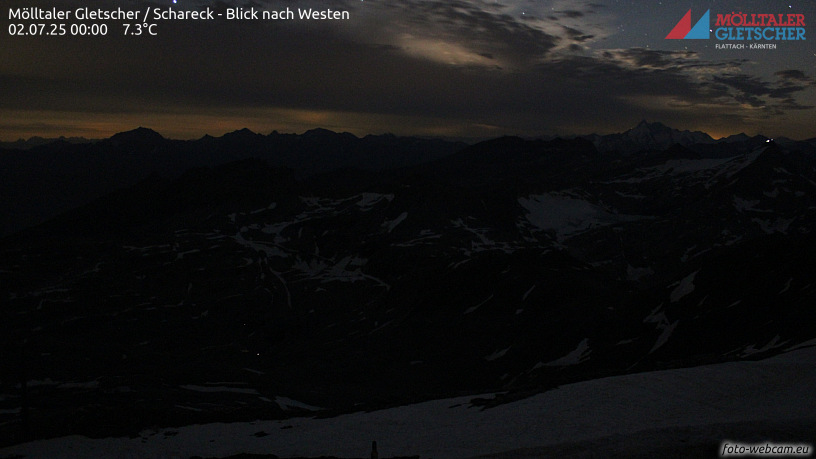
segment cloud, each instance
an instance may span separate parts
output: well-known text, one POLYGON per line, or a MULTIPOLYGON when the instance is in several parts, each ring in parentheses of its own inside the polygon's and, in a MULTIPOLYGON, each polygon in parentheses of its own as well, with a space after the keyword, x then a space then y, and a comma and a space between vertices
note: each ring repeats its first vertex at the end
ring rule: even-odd
MULTIPOLYGON (((114 35, 102 40, 30 40, 0 52, 0 84, 5 90, 0 109, 106 113, 130 120, 143 113, 161 114, 153 118, 163 120, 186 113, 208 113, 207 125, 219 125, 218 113, 252 113, 252 121, 267 115, 293 120, 287 126, 323 120, 347 129, 357 121, 378 130, 416 126, 426 134, 433 125, 448 135, 482 133, 565 133, 621 130, 643 118, 658 119, 679 127, 701 129, 705 123, 752 124, 789 109, 800 113, 812 107, 803 96, 814 88, 814 79, 798 68, 777 71, 770 79, 758 76, 746 61, 737 59, 705 60, 698 51, 637 48, 597 49, 612 32, 606 24, 609 15, 603 5, 580 2, 517 1, 505 3, 485 0, 323 1, 301 2, 297 5, 352 10, 352 21, 220 22, 211 24, 186 21, 160 23, 158 38, 136 39, 114 35), (296 117, 292 113, 320 114, 320 118, 296 117)), ((295 3, 279 0, 253 0, 266 8, 295 7, 295 3)))
POLYGON ((565 17, 570 18, 580 18, 584 17, 584 13, 582 11, 572 10, 567 10, 566 11, 562 11, 558 12, 565 17))
POLYGON ((795 69, 788 69, 775 72, 776 76, 783 80, 790 80, 808 83, 813 84, 815 80, 811 77, 808 77, 803 71, 795 69))
POLYGON ((361 29, 356 39, 366 41, 370 34, 378 38, 380 42, 395 46, 411 56, 450 65, 478 65, 508 69, 522 68, 547 58, 563 39, 545 30, 534 21, 528 21, 514 16, 508 7, 489 2, 455 0, 444 1, 407 0, 377 4, 371 22, 361 29))
POLYGON ((723 84, 733 89, 735 99, 756 108, 765 108, 778 114, 781 109, 792 110, 801 110, 814 108, 811 106, 799 104, 792 95, 805 90, 814 83, 801 70, 791 69, 775 73, 778 79, 775 83, 763 80, 758 77, 744 74, 725 74, 721 76, 714 76, 713 81, 723 84))

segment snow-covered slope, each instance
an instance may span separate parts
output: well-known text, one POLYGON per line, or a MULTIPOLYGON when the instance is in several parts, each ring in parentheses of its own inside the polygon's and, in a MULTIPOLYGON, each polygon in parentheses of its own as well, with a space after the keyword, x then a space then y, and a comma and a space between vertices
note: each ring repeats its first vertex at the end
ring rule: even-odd
POLYGON ((761 361, 730 363, 612 377, 566 385, 516 402, 485 409, 478 407, 478 398, 466 397, 438 400, 384 410, 349 414, 330 418, 296 418, 284 420, 194 425, 178 428, 142 431, 138 437, 93 439, 73 436, 22 444, 0 450, 0 457, 97 459, 102 457, 149 458, 225 457, 242 453, 271 454, 283 457, 302 456, 366 457, 371 441, 377 441, 381 457, 418 455, 422 458, 521 457, 611 457, 617 455, 651 457, 659 448, 663 457, 689 457, 702 451, 712 455, 721 441, 742 442, 813 442, 816 423, 816 400, 811 392, 816 385, 816 347, 808 347, 761 361))

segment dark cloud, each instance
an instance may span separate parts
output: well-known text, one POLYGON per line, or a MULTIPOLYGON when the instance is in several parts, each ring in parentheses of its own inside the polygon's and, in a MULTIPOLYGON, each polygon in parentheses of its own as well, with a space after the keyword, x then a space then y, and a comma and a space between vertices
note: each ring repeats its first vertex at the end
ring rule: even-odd
POLYGON ((741 102, 749 104, 753 107, 766 107, 770 110, 791 109, 799 110, 813 108, 809 106, 799 104, 793 96, 793 94, 806 90, 808 85, 808 79, 802 71, 793 69, 777 72, 779 79, 776 83, 765 81, 758 77, 742 74, 728 74, 713 77, 713 81, 723 84, 735 90, 735 99, 741 102), (795 84, 794 81, 807 84, 795 84))
POLYGON ((740 93, 750 96, 762 96, 770 94, 772 91, 770 83, 763 81, 759 78, 754 76, 743 74, 727 74, 720 76, 714 76, 713 80, 735 89, 740 93))
POLYGON ((584 14, 582 11, 572 10, 564 10, 566 11, 561 11, 560 14, 564 16, 562 17, 573 18, 580 18, 584 16, 584 14))
POLYGON ((564 26, 563 28, 566 33, 567 37, 573 41, 580 43, 585 42, 594 38, 594 35, 588 34, 583 33, 583 32, 576 29, 570 27, 564 26))
POLYGON ((812 78, 807 76, 803 71, 794 69, 789 69, 776 72, 775 73, 780 79, 789 80, 793 80, 805 82, 812 82, 815 80, 812 78))
POLYGON ((608 58, 616 58, 620 60, 630 62, 632 65, 640 67, 663 68, 670 68, 680 69, 691 65, 700 64, 697 60, 698 54, 694 51, 671 51, 655 50, 640 48, 634 48, 630 49, 620 50, 605 53, 608 58))

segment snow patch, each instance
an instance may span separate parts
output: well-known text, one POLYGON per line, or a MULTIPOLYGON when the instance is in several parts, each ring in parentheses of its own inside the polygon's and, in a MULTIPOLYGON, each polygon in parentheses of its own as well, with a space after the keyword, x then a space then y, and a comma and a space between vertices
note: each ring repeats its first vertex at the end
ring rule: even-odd
POLYGON ((746 165, 731 158, 709 158, 707 159, 678 159, 670 160, 658 166, 637 169, 635 173, 624 175, 622 178, 602 183, 610 184, 619 183, 634 184, 656 179, 664 179, 667 175, 674 177, 693 174, 705 178, 712 175, 716 176, 727 170, 732 169, 734 165, 740 166, 737 171, 746 165))
POLYGON ((666 343, 676 327, 680 321, 676 321, 669 324, 659 324, 657 329, 662 329, 662 332, 651 349, 650 348, 649 354, 654 352, 661 347, 666 343))
POLYGON ((670 301, 674 304, 687 295, 693 292, 695 288, 694 283, 694 279, 699 270, 687 276, 682 280, 680 281, 678 286, 671 292, 670 297, 670 301))
POLYGON ((233 238, 238 244, 264 254, 269 257, 277 257, 284 258, 288 257, 288 254, 272 243, 274 245, 269 245, 266 243, 255 241, 245 238, 244 235, 239 232, 233 238))
POLYGON ((653 168, 656 173, 663 174, 667 173, 676 174, 680 174, 696 172, 715 169, 724 164, 730 162, 733 158, 711 158, 709 159, 688 159, 670 160, 660 166, 653 168))
POLYGON ((276 396, 274 400, 279 407, 284 410, 300 409, 310 411, 319 411, 323 410, 323 408, 310 405, 286 397, 280 396, 276 396))
POLYGON ((627 198, 639 200, 645 199, 647 197, 643 195, 631 194, 629 194, 623 193, 619 191, 615 191, 615 194, 622 197, 627 198))
POLYGON ((575 350, 562 357, 547 363, 539 363, 532 369, 537 369, 546 366, 568 366, 577 365, 584 362, 589 359, 589 355, 591 352, 588 342, 588 338, 586 338, 580 342, 575 350))
POLYGON ((643 278, 648 277, 654 275, 653 269, 649 267, 642 268, 640 267, 637 268, 628 263, 627 268, 627 280, 632 281, 637 281, 643 278))
MULTIPOLYGON (((474 253, 497 250, 502 251, 509 254, 515 252, 515 247, 507 242, 498 242, 490 239, 487 234, 492 231, 490 228, 478 227, 472 227, 463 219, 450 220, 454 228, 461 229, 475 236, 475 240, 470 240, 470 249, 464 249, 463 252, 466 256, 470 256, 474 253)), ((467 217, 467 220, 477 220, 473 217, 467 217)))
POLYGON ((758 348, 754 345, 747 346, 740 355, 740 357, 747 357, 756 354, 761 353, 784 346, 789 343, 789 339, 783 342, 780 342, 781 337, 777 334, 773 339, 762 347, 758 348))
POLYGON ((573 236, 592 229, 617 223, 639 220, 646 217, 617 214, 615 210, 605 208, 582 199, 562 194, 551 193, 542 195, 532 195, 518 199, 519 204, 527 211, 526 218, 532 225, 541 230, 554 232, 559 242, 573 236))
POLYGON ((359 194, 360 198, 356 203, 360 210, 364 212, 370 211, 374 206, 383 201, 391 202, 394 198, 394 194, 389 194, 369 193, 367 192, 359 194))
POLYGON ((749 200, 743 199, 735 195, 733 196, 734 204, 735 209, 740 212, 750 212, 771 213, 771 210, 759 209, 754 206, 759 205, 760 201, 758 200, 749 200))
POLYGON ((423 245, 432 245, 434 241, 441 238, 443 236, 440 234, 436 234, 431 230, 422 230, 419 234, 417 238, 407 241, 394 244, 395 246, 400 247, 413 247, 423 245))
POLYGON ((486 303, 491 300, 494 296, 492 293, 489 297, 480 303, 476 305, 471 307, 464 311, 463 315, 466 315, 471 313, 477 310, 478 308, 486 303))
POLYGON ((297 258, 292 267, 296 270, 302 272, 301 276, 312 279, 319 280, 323 283, 334 282, 348 282, 353 283, 359 281, 372 281, 390 290, 390 285, 378 278, 364 273, 361 268, 367 263, 367 259, 356 256, 346 256, 335 263, 334 260, 315 258, 309 261, 297 258))
POLYGON ((662 332, 649 352, 650 355, 666 343, 680 321, 670 323, 666 314, 662 309, 663 305, 662 303, 658 307, 651 311, 649 315, 644 319, 643 323, 652 323, 656 324, 656 329, 662 332))
POLYGON ((790 289, 793 278, 790 278, 786 283, 782 290, 777 293, 780 294, 784 293, 790 289))
POLYGON ((512 348, 508 347, 502 350, 498 350, 487 356, 485 356, 485 360, 489 361, 493 361, 505 356, 507 352, 512 348))
POLYGON ((785 349, 783 351, 788 352, 808 347, 812 347, 816 346, 816 339, 813 339, 806 341, 785 349))
POLYGON ((201 409, 183 405, 180 405, 176 404, 178 405, 174 405, 174 407, 185 410, 197 412, 202 412, 205 410, 201 409))
POLYGON ((68 382, 60 384, 57 388, 64 389, 97 389, 99 386, 99 382, 95 380, 91 381, 83 382, 68 382))
POLYGON ((258 391, 253 389, 243 388, 230 387, 226 386, 210 386, 188 385, 182 385, 181 388, 187 390, 198 392, 209 393, 216 393, 225 392, 247 394, 255 395, 259 395, 258 391))
MULTIPOLYGON (((257 214, 270 210, 274 210, 277 206, 277 202, 273 202, 266 207, 254 210, 249 213, 251 214, 257 214)), ((234 217, 233 220, 234 222, 234 217)))
POLYGON ((382 227, 387 228, 389 234, 393 231, 393 229, 406 219, 408 215, 408 212, 403 212, 393 220, 386 220, 382 225, 382 227))
POLYGON ((790 219, 778 218, 774 221, 766 220, 762 220, 758 218, 754 218, 750 221, 759 225, 763 232, 770 234, 778 233, 787 234, 787 231, 792 222, 794 221, 795 217, 790 219))

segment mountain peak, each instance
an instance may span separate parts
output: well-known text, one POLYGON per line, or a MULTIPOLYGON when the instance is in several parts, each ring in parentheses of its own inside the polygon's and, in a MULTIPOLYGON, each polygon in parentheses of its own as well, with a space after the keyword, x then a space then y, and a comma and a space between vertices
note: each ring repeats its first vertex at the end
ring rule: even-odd
POLYGON ((230 138, 251 138, 256 137, 261 135, 256 133, 247 128, 241 128, 243 129, 236 130, 225 134, 221 137, 230 138))
POLYGON ((327 129, 321 128, 314 128, 303 133, 302 136, 307 137, 314 137, 323 136, 336 135, 337 133, 333 131, 327 129))
POLYGON ((605 135, 598 135, 584 136, 584 138, 592 142, 599 151, 604 152, 610 151, 627 152, 650 151, 663 151, 677 144, 686 147, 698 144, 711 144, 716 142, 708 134, 698 131, 678 130, 659 122, 650 122, 644 119, 634 127, 622 133, 605 135))
POLYGON ((323 128, 316 128, 304 132, 300 137, 304 139, 308 139, 327 140, 325 139, 348 141, 353 141, 358 139, 355 135, 348 132, 337 132, 323 128))
POLYGON ((115 134, 109 138, 110 141, 117 144, 138 142, 141 143, 155 143, 165 140, 163 136, 157 132, 151 129, 143 127, 139 127, 135 129, 115 134))
POLYGON ((644 119, 639 122, 635 127, 630 129, 625 132, 642 132, 647 131, 651 132, 660 131, 675 131, 675 130, 659 122, 651 122, 651 123, 644 119))

